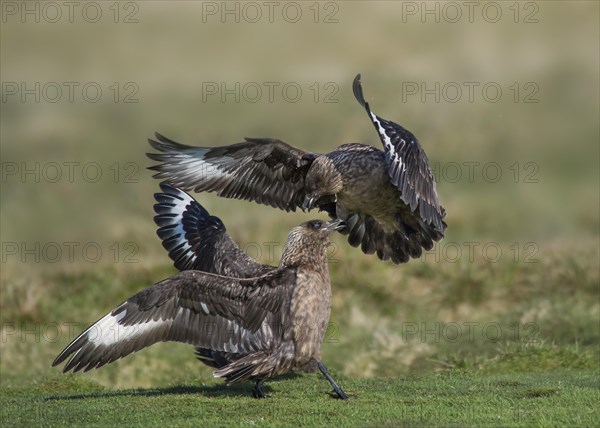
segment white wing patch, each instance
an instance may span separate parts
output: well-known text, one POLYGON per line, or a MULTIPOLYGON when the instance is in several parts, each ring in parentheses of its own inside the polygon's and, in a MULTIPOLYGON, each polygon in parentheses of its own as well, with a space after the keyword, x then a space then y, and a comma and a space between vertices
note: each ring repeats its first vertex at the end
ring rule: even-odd
POLYGON ((208 307, 205 303, 201 302, 201 308, 203 312, 207 315, 211 315, 210 314, 208 307))
POLYGON ((199 149, 194 153, 181 153, 181 160, 178 165, 181 170, 180 174, 188 179, 191 178, 194 182, 199 183, 230 178, 232 175, 225 172, 216 165, 206 161, 204 157, 210 149, 199 149))
POLYGON ((143 323, 126 326, 119 324, 120 320, 125 316, 127 311, 125 310, 120 313, 116 316, 109 314, 104 317, 86 331, 87 341, 93 343, 97 346, 109 346, 128 341, 134 340, 140 336, 147 334, 159 326, 172 322, 172 320, 166 320, 150 321, 143 323))
POLYGON ((175 247, 182 245, 182 250, 187 254, 191 254, 191 263, 195 262, 196 258, 191 246, 185 236, 185 232, 183 226, 183 214, 186 210, 188 205, 193 202, 192 198, 184 192, 178 191, 178 196, 184 199, 182 200, 173 197, 173 202, 174 206, 170 209, 170 213, 175 215, 171 224, 175 224, 176 226, 172 232, 172 236, 180 235, 176 239, 176 243, 175 247))
MULTIPOLYGON (((369 111, 372 120, 376 125, 379 133, 383 140, 385 146, 388 151, 390 157, 396 161, 399 169, 400 169, 401 167, 402 171, 406 171, 406 166, 403 162, 401 156, 397 156, 396 149, 390 138, 387 134, 384 127, 381 124, 377 117, 373 112, 369 111)), ((401 143, 402 147, 406 144, 405 140, 401 138, 401 143)))

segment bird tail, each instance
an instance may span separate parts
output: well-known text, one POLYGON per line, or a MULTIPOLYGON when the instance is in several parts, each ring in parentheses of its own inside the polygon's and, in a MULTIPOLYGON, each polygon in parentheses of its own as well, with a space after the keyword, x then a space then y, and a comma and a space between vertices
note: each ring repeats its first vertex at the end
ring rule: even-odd
POLYGON ((267 377, 268 372, 272 370, 267 363, 270 359, 269 353, 264 351, 260 351, 242 358, 223 367, 213 373, 214 377, 224 377, 229 385, 230 384, 242 382, 256 378, 267 377))
POLYGON ((218 369, 222 368, 235 361, 243 357, 243 355, 234 353, 229 353, 221 351, 217 351, 205 348, 197 347, 196 346, 195 351, 196 358, 208 366, 213 367, 218 369))
POLYGON ((283 350, 276 352, 270 351, 259 351, 244 357, 218 370, 213 373, 214 377, 221 377, 225 378, 228 384, 237 383, 255 379, 262 379, 272 377, 278 374, 282 374, 292 369, 293 355, 283 350))

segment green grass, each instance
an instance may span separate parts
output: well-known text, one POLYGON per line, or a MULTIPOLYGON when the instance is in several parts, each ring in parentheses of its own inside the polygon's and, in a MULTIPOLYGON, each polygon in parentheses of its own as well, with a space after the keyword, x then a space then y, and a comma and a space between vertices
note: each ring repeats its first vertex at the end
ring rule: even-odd
POLYGON ((147 266, 143 263, 99 269, 39 273, 40 289, 28 294, 5 288, 3 293, 0 401, 2 426, 70 426, 74 425, 177 426, 293 426, 297 425, 376 426, 592 426, 600 416, 596 406, 600 393, 597 288, 593 257, 587 257, 584 250, 569 264, 553 262, 563 253, 547 253, 543 273, 546 282, 539 286, 540 265, 500 265, 493 271, 454 264, 431 269, 417 263, 405 267, 406 276, 390 278, 386 269, 369 279, 357 271, 369 262, 348 248, 340 247, 341 257, 355 259, 356 264, 331 263, 334 292, 334 304, 330 328, 323 347, 323 359, 351 399, 345 403, 331 397, 329 383, 319 374, 292 374, 267 383, 268 400, 255 400, 250 396, 251 384, 228 387, 212 377, 211 370, 195 361, 191 347, 179 344, 158 344, 94 372, 63 375, 49 363, 74 336, 136 290, 174 271, 166 264, 147 266), (459 285, 428 291, 433 284, 463 282, 478 276, 480 297, 453 299, 459 285), (455 315, 468 306, 469 316, 460 318, 455 315), (470 321, 473 335, 463 327, 470 321), (460 337, 455 334, 457 325, 462 328, 460 337))
POLYGON ((329 392, 329 385, 319 374, 289 375, 266 384, 267 400, 257 400, 251 397, 249 384, 228 387, 215 380, 190 380, 180 384, 158 388, 143 388, 118 390, 103 387, 80 376, 50 377, 30 386, 2 390, 2 426, 70 426, 74 424, 92 426, 263 426, 421 426, 591 426, 597 423, 600 413, 597 403, 600 397, 596 371, 588 369, 559 369, 550 374, 539 371, 514 374, 492 373, 470 370, 454 370, 420 376, 387 378, 353 379, 342 376, 338 379, 350 396, 348 402, 333 398, 329 392))

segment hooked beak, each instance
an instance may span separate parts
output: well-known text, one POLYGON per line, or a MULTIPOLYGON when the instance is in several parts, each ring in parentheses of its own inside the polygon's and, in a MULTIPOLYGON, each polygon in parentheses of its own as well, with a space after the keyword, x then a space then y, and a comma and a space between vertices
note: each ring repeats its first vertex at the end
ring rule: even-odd
POLYGON ((302 208, 303 211, 313 209, 317 198, 313 196, 312 197, 307 195, 304 200, 301 208, 302 208))
POLYGON ((325 223, 323 229, 331 232, 337 231, 343 229, 346 225, 346 224, 343 220, 339 219, 336 219, 329 222, 325 223))

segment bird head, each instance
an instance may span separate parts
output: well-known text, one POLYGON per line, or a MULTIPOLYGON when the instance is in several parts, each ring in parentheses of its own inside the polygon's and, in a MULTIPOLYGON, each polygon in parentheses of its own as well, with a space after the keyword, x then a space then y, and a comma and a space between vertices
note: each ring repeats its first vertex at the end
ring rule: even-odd
POLYGON ((329 244, 329 236, 336 231, 341 229, 346 225, 341 219, 337 219, 327 222, 320 220, 310 220, 296 227, 289 233, 288 238, 280 264, 287 266, 297 266, 303 264, 318 264, 327 262, 326 249, 329 244))
POLYGON ((343 189, 343 180, 333 161, 328 156, 320 156, 315 159, 307 173, 305 180, 305 198, 301 208, 304 210, 311 210, 315 205, 322 203, 327 203, 335 200, 335 195, 343 189))

